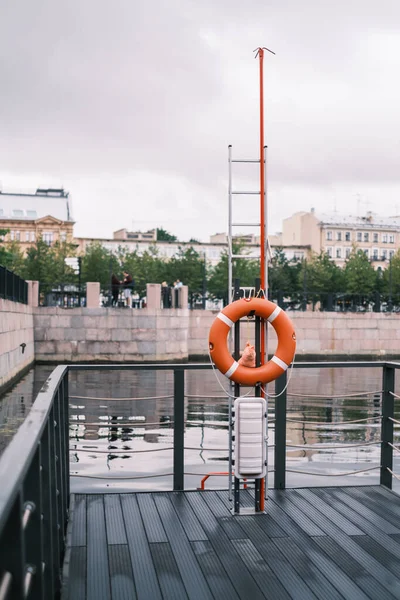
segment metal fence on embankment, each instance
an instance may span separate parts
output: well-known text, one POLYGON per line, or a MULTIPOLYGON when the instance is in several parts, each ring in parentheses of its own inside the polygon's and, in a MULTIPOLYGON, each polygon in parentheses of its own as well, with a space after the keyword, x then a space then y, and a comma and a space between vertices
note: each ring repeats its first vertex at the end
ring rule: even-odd
POLYGON ((11 271, 0 265, 0 298, 25 304, 28 304, 28 285, 26 281, 11 271))

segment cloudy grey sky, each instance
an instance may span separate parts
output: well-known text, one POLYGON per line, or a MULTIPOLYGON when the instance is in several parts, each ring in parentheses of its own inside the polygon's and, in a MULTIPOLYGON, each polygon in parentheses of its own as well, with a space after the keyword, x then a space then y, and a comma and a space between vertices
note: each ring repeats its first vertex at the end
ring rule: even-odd
MULTIPOLYGON (((265 118, 269 159, 268 176, 270 232, 280 230, 282 219, 297 210, 346 211, 356 215, 372 209, 384 215, 400 213, 400 0, 246 0, 155 0, 151 1, 106 0, 11 0, 0 3, 0 180, 4 191, 34 190, 38 186, 63 186, 71 192, 77 235, 108 237, 118 228, 141 229, 163 226, 183 240, 195 237, 207 242, 210 234, 227 230, 227 145, 232 144, 235 157, 258 158, 258 61, 253 59, 253 49, 264 44, 277 53, 265 57, 265 118)), ((235 188, 258 189, 258 173, 255 167, 239 165, 234 172, 235 188)), ((255 198, 236 197, 234 218, 256 219, 258 208, 255 198)))

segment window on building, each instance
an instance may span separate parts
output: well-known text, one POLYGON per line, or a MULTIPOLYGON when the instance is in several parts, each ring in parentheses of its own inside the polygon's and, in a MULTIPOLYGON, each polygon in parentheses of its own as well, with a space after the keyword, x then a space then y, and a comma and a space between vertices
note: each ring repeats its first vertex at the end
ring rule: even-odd
POLYGON ((347 248, 345 249, 346 259, 350 257, 351 249, 349 248, 347 248))
POLYGON ((326 235, 326 239, 330 241, 333 239, 332 231, 327 231, 326 235))
POLYGON ((351 241, 351 233, 352 232, 349 231, 345 232, 345 241, 347 241, 347 242, 351 241))
POLYGON ((342 241, 342 232, 338 231, 336 233, 336 240, 338 241, 342 241))
POLYGON ((10 232, 10 240, 13 241, 14 241, 15 237, 14 231, 12 229, 10 232))
POLYGON ((373 251, 373 258, 374 260, 378 260, 379 253, 377 248, 374 248, 373 251))
POLYGON ((364 254, 369 258, 369 249, 363 249, 364 254))
POLYGON ((3 216, 4 215, 4 211, 1 207, 0 209, 0 216, 3 216))
POLYGON ((30 234, 30 238, 31 242, 35 242, 35 233, 33 230, 30 234))
POLYGON ((364 232, 364 242, 369 242, 369 234, 368 232, 364 232))
POLYGON ((393 251, 395 250, 390 250, 389 253, 389 259, 392 259, 393 257, 395 252, 393 251))
POLYGON ((341 258, 342 256, 341 248, 336 248, 336 258, 341 258))
POLYGON ((362 241, 362 234, 361 232, 357 232, 357 241, 360 242, 362 241))
POLYGON ((333 248, 331 247, 327 247, 326 250, 327 254, 331 259, 333 255, 333 248))
POLYGON ((53 232, 48 232, 44 231, 42 235, 42 238, 44 242, 48 245, 51 245, 53 242, 53 232))
POLYGON ((302 252, 294 252, 294 254, 293 259, 296 260, 302 260, 304 257, 304 253, 302 252))
POLYGON ((16 231, 15 233, 15 237, 16 241, 20 241, 21 240, 21 236, 20 231, 16 231))
POLYGON ((388 241, 388 235, 386 234, 382 234, 382 243, 387 243, 388 241))
POLYGON ((373 242, 376 243, 378 242, 378 233, 374 233, 373 236, 373 242))
POLYGON ((394 241, 394 234, 390 234, 389 237, 389 243, 394 243, 395 239, 394 241))
POLYGON ((67 236, 66 232, 65 231, 61 231, 60 234, 60 238, 61 242, 66 242, 67 236))
POLYGON ((382 260, 386 260, 387 258, 387 251, 385 248, 383 251, 382 249, 382 254, 381 256, 382 260))
POLYGON ((24 215, 24 211, 20 209, 13 209, 12 212, 12 216, 17 217, 23 217, 24 215))
POLYGON ((27 210, 26 213, 28 218, 35 219, 37 218, 37 211, 33 210, 27 210))
POLYGON ((30 233, 31 232, 27 231, 25 233, 25 241, 28 242, 29 242, 30 238, 30 233))

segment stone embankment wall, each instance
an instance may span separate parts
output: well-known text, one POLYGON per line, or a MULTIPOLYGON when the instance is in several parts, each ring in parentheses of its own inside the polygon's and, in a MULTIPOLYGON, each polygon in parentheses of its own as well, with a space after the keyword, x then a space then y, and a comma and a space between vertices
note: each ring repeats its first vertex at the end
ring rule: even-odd
POLYGON ((104 362, 155 361, 183 361, 188 359, 189 318, 189 309, 153 309, 149 308, 140 310, 124 308, 83 308, 65 309, 53 307, 39 307, 34 309, 35 343, 35 357, 37 361, 73 362, 92 361, 104 362))
MULTIPOLYGON (((35 359, 41 361, 69 362, 92 361, 104 362, 155 361, 184 361, 190 358, 208 360, 208 331, 217 313, 211 311, 180 309, 150 309, 84 308, 68 309, 38 307, 34 309, 35 343, 35 359)), ((322 357, 326 358, 367 357, 385 358, 390 357, 400 357, 400 315, 385 313, 347 314, 311 312, 288 313, 294 323, 297 337, 297 358, 322 357)), ((252 339, 253 326, 245 323, 241 326, 243 347, 248 338, 252 339)), ((276 346, 276 336, 272 327, 268 327, 269 337, 269 350, 273 352, 276 346)))
MULTIPOLYGON (((400 357, 400 315, 396 313, 342 313, 310 312, 287 312, 294 324, 297 340, 297 356, 302 358, 318 356, 327 358, 336 357, 360 356, 381 358, 394 357, 400 357)), ((198 357, 207 355, 207 338, 209 329, 216 315, 209 311, 196 310, 190 312, 190 325, 188 347, 189 355, 198 357)), ((253 342, 253 325, 247 325, 245 321, 241 327, 241 338, 243 347, 249 337, 253 342)), ((268 326, 269 351, 274 352, 277 342, 276 335, 273 326, 268 326)))
POLYGON ((2 299, 0 299, 0 391, 4 390, 5 387, 23 371, 33 363, 34 359, 34 329, 33 322, 32 307, 27 305, 2 299), (26 344, 24 351, 21 344, 26 344))

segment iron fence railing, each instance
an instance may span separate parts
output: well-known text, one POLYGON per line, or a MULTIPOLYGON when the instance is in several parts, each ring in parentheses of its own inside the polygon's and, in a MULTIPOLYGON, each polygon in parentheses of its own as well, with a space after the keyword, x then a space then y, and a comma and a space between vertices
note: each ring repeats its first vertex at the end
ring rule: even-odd
POLYGON ((56 286, 49 286, 45 284, 40 284, 39 289, 39 305, 49 307, 72 308, 82 307, 86 306, 86 285, 78 285, 66 283, 67 284, 60 284, 56 286))
POLYGON ((3 266, 0 266, 0 296, 1 298, 25 304, 28 304, 28 285, 26 281, 3 266))
POLYGON ((69 504, 69 449, 68 402, 68 368, 60 365, 53 372, 39 393, 26 421, 22 424, 14 438, 1 456, 0 465, 0 598, 58 598, 61 587, 60 571, 63 559, 69 504))
MULTIPOLYGON (((185 371, 212 369, 212 365, 208 364, 146 364, 80 365, 58 366, 41 389, 27 418, 0 459, 0 598, 57 597, 60 589, 61 564, 63 559, 69 504, 69 414, 68 371, 140 370, 173 372, 173 429, 172 464, 173 490, 185 489, 185 468, 185 397, 185 371)), ((380 445, 380 462, 375 466, 344 473, 331 473, 330 477, 380 470, 380 484, 391 489, 393 477, 398 478, 393 466, 393 451, 400 451, 394 441, 394 428, 399 426, 400 422, 394 418, 394 401, 399 397, 395 392, 395 371, 400 368, 400 363, 372 361, 323 362, 295 363, 294 369, 335 368, 382 369, 382 389, 362 393, 380 397, 381 413, 368 420, 381 420, 381 439, 375 443, 380 445)), ((286 467, 287 449, 291 447, 286 440, 287 423, 294 420, 287 417, 287 373, 275 381, 275 393, 270 395, 275 402, 274 434, 274 488, 285 489, 287 472, 300 472, 286 467)), ((116 400, 120 402, 125 399, 105 398, 79 395, 79 402, 116 400)), ((165 477, 163 473, 134 477, 121 477, 121 479, 135 479, 165 477)), ((311 472, 306 475, 322 475, 311 472)), ((320 423, 311 421, 316 427, 320 423)), ((108 479, 102 475, 99 479, 108 479)))

